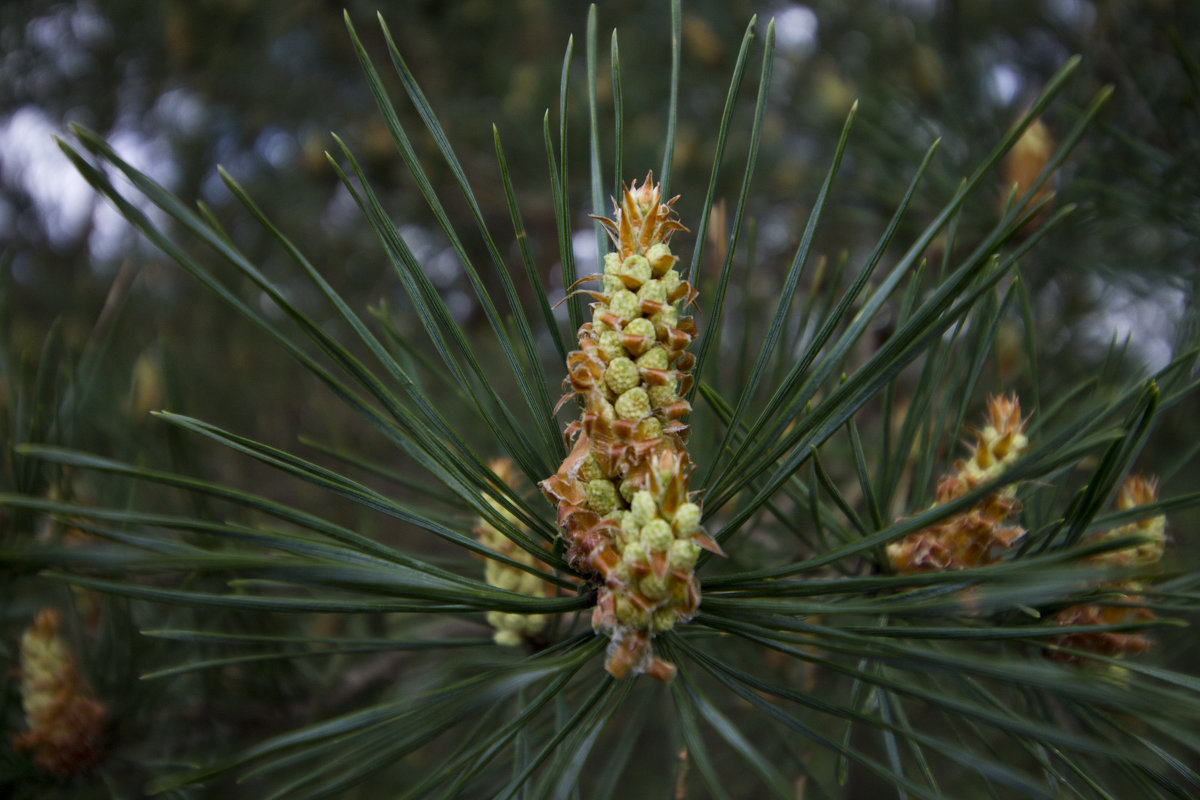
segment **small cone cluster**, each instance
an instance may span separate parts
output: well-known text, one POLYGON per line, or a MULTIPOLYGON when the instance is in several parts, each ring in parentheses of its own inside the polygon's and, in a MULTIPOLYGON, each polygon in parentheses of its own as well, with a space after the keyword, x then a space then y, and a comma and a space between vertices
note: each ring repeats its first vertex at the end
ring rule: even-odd
POLYGON ((79 671, 65 641, 59 633, 60 619, 58 612, 49 608, 41 611, 22 638, 20 648, 20 686, 24 710, 29 730, 15 739, 16 749, 31 752, 38 768, 61 777, 69 777, 87 768, 99 758, 106 713, 105 707, 92 698, 89 687, 79 671))
MULTIPOLYGON (((1166 538, 1166 518, 1162 514, 1105 531, 1092 538, 1097 541, 1135 534, 1139 534, 1150 537, 1147 541, 1132 547, 1102 553, 1092 557, 1095 562, 1112 566, 1129 567, 1150 565, 1158 562, 1164 553, 1166 538)), ((1117 510, 1125 511, 1157 502, 1158 496, 1157 479, 1135 474, 1127 477, 1118 491, 1115 503, 1117 510)))
MULTIPOLYGON (((1130 547, 1098 554, 1088 559, 1092 564, 1100 566, 1125 567, 1149 566, 1161 560, 1165 546, 1165 516, 1159 515, 1108 530, 1091 537, 1092 542, 1133 534, 1149 535, 1149 541, 1130 547)), ((1112 625, 1153 620, 1155 616, 1151 610, 1135 605, 1141 585, 1134 581, 1126 581, 1105 587, 1119 594, 1112 601, 1130 605, 1075 605, 1058 612, 1054 619, 1059 626, 1081 626, 1112 625)), ((1146 652, 1152 642, 1145 634, 1115 631, 1078 632, 1061 638, 1055 642, 1061 646, 1112 657, 1120 657, 1126 654, 1146 652)), ((1158 496, 1156 479, 1139 476, 1128 476, 1119 491, 1115 503, 1118 510, 1124 511, 1155 502, 1158 496)), ((1081 657, 1054 651, 1054 656, 1059 660, 1075 663, 1082 661, 1081 657)))
POLYGON ((558 506, 558 527, 568 546, 567 559, 573 568, 598 587, 592 622, 595 630, 611 638, 605 667, 615 677, 646 673, 668 682, 676 668, 652 653, 651 638, 694 616, 701 598, 694 568, 701 547, 720 553, 719 548, 700 528, 700 508, 688 498, 688 477, 693 467, 685 446, 688 430, 682 419, 692 409, 684 397, 691 385, 694 357, 685 351, 697 332, 693 320, 680 314, 696 298, 696 292, 678 273, 668 242, 675 231, 684 229, 675 218, 671 201, 663 203, 660 189, 649 174, 640 188, 635 182, 625 190, 612 220, 596 218, 605 226, 618 250, 605 256, 601 291, 592 291, 592 319, 578 330, 579 349, 567 356, 569 394, 582 397, 583 413, 565 432, 573 448, 556 473, 539 484, 549 500, 558 506))
MULTIPOLYGON (((546 615, 509 613, 498 611, 488 611, 486 620, 495 630, 493 638, 496 644, 508 647, 516 646, 540 633, 548 623, 546 615)), ((499 561, 488 559, 485 568, 485 579, 489 585, 534 597, 549 597, 554 589, 535 575, 499 561)), ((480 542, 494 551, 515 561, 531 566, 539 565, 536 557, 519 547, 487 521, 481 519, 474 532, 480 542)), ((509 486, 515 488, 516 476, 511 459, 496 459, 489 465, 494 473, 509 486)), ((506 509, 502 508, 490 498, 484 498, 514 526, 524 530, 523 524, 506 509)))
MULTIPOLYGON (((888 545, 887 553, 893 569, 901 574, 962 569, 993 563, 1001 551, 1008 548, 1025 533, 1023 528, 1005 523, 1020 508, 1011 486, 1002 491, 988 496, 971 508, 888 545)), ((938 484, 935 506, 950 502, 993 480, 1014 463, 1030 444, 1024 432, 1026 421, 1022 419, 1018 399, 1014 397, 996 396, 989 398, 987 424, 977 434, 970 456, 955 462, 954 472, 943 475, 938 484)))

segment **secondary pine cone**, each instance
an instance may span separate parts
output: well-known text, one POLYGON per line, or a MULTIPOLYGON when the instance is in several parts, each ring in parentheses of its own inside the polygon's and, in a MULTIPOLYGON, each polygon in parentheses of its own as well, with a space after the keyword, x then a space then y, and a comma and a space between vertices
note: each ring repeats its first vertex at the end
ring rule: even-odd
MULTIPOLYGON (((1135 581, 1125 581, 1108 584, 1102 588, 1118 593, 1110 604, 1079 604, 1061 610, 1053 618, 1058 626, 1097 626, 1150 621, 1156 619, 1153 611, 1138 604, 1142 585, 1135 581)), ((1089 562, 1098 566, 1126 567, 1147 566, 1157 563, 1164 553, 1166 516, 1158 515, 1107 530, 1090 537, 1089 541, 1096 542, 1136 533, 1150 536, 1148 541, 1126 548, 1107 551, 1090 557, 1089 562)), ((1151 639, 1144 633, 1111 631, 1084 631, 1057 638, 1056 645, 1112 657, 1145 652, 1151 646, 1151 639)), ((1117 510, 1124 511, 1156 502, 1158 498, 1157 479, 1134 475, 1126 478, 1119 490, 1115 502, 1117 510)), ((1074 663, 1083 662, 1083 657, 1055 650, 1051 654, 1058 660, 1074 663)))
POLYGON ((539 484, 549 500, 558 506, 558 527, 568 546, 567 559, 574 569, 598 586, 592 621, 595 630, 611 638, 605 667, 615 678, 645 672, 667 682, 676 668, 653 654, 650 639, 695 615, 701 594, 694 568, 701 547, 721 552, 700 526, 701 508, 689 499, 688 478, 693 468, 686 446, 688 428, 682 419, 692 410, 685 396, 692 384, 693 355, 685 351, 697 332, 693 320, 682 314, 698 294, 674 267, 678 260, 667 244, 675 231, 684 230, 675 217, 672 200, 663 203, 660 188, 649 173, 640 188, 635 181, 625 190, 611 220, 599 218, 617 247, 604 260, 601 291, 586 292, 593 298, 592 320, 578 329, 579 348, 567 358, 569 394, 582 398, 583 414, 565 432, 572 449, 556 473, 539 484))
MULTIPOLYGON (((1007 549, 1025 534, 1024 529, 1005 522, 1020 508, 1012 489, 1008 488, 984 498, 974 506, 887 546, 887 554, 893 569, 899 573, 914 573, 968 568, 995 562, 1000 550, 1007 549)), ((938 484, 935 506, 952 501, 996 478, 1019 458, 1029 444, 1024 432, 1026 421, 1022 419, 1018 398, 1014 395, 989 397, 987 424, 978 432, 969 457, 955 462, 954 471, 943 475, 938 484)))
POLYGON ((105 707, 93 698, 86 681, 79 672, 65 640, 60 634, 60 617, 56 610, 48 608, 42 610, 22 637, 20 648, 20 683, 23 705, 29 730, 15 739, 15 748, 32 752, 36 764, 40 769, 61 777, 69 777, 91 766, 100 756, 106 713, 105 707))
MULTIPOLYGON (((513 647, 538 635, 545 627, 548 621, 547 615, 510 613, 499 611, 489 611, 486 616, 488 623, 495 629, 494 640, 500 646, 513 647)), ((489 585, 534 597, 550 597, 554 591, 552 586, 535 575, 494 559, 487 559, 485 569, 485 579, 489 585)), ((533 568, 540 563, 536 557, 520 547, 483 518, 473 531, 478 541, 500 554, 533 568)), ((511 488, 515 488, 517 477, 511 459, 496 459, 489 465, 495 474, 511 488)), ((511 513, 489 497, 485 497, 486 501, 514 526, 525 531, 525 526, 511 513)))

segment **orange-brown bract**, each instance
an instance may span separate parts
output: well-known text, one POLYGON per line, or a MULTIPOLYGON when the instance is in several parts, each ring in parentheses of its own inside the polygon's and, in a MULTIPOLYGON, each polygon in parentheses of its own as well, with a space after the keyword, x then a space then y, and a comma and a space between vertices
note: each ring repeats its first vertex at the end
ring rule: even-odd
POLYGON ((592 619, 593 628, 611 639, 605 667, 616 678, 644 672, 666 682, 674 676, 675 667, 652 653, 651 639, 657 634, 691 618, 699 607, 700 589, 693 569, 701 547, 720 553, 719 547, 700 527, 700 508, 689 499, 688 478, 693 468, 686 446, 688 427, 682 420, 692 409, 684 397, 692 383, 694 356, 685 351, 697 332, 691 317, 681 315, 697 294, 674 268, 677 260, 668 243, 674 231, 685 230, 674 217, 673 200, 663 202, 660 188, 649 173, 640 188, 635 182, 625 190, 611 220, 600 219, 617 248, 605 257, 600 290, 587 292, 593 299, 592 320, 578 329, 579 349, 570 353, 567 360, 569 395, 582 398, 582 416, 565 431, 573 447, 555 474, 539 484, 549 500, 557 505, 559 531, 568 544, 567 559, 574 569, 597 586, 597 600, 592 619))

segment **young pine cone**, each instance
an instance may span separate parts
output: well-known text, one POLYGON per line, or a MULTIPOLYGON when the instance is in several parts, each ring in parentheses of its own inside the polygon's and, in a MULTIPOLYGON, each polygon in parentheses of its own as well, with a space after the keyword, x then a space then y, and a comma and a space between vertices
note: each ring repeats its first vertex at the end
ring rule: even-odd
MULTIPOLYGON (((939 522, 887 546, 887 554, 894 570, 899 573, 913 573, 959 569, 993 563, 1002 549, 1006 549, 1026 533, 1022 528, 1005 524, 1008 517, 1020 508, 1011 486, 1002 491, 988 496, 967 510, 939 522)), ((993 480, 1016 461, 1028 446, 1018 399, 995 395, 988 400, 988 423, 978 432, 969 458, 955 461, 955 471, 942 476, 938 484, 935 506, 950 502, 993 480)))
MULTIPOLYGON (((1062 626, 1114 625, 1154 620, 1156 616, 1150 609, 1137 605, 1140 584, 1134 580, 1109 584, 1105 588, 1120 593, 1111 605, 1075 605, 1059 611, 1054 618, 1056 624, 1062 626)), ((1149 541, 1126 548, 1099 553, 1088 559, 1092 564, 1117 567, 1149 566, 1161 560, 1165 546, 1165 516, 1159 515, 1113 528, 1091 537, 1091 541, 1099 541, 1136 533, 1150 535, 1149 541)), ((1062 646, 1112 657, 1145 652, 1152 642, 1148 636, 1136 632, 1096 631, 1076 633, 1059 638, 1055 643, 1062 646)), ((1156 502, 1158 498, 1157 479, 1137 475, 1127 477, 1119 490, 1115 503, 1118 510, 1124 511, 1156 502)), ((1079 662, 1082 657, 1055 651, 1053 656, 1060 661, 1079 662)))
MULTIPOLYGON (((500 646, 513 647, 541 633, 548 621, 546 615, 509 613, 498 611, 488 611, 487 622, 495 629, 494 640, 500 646)), ((534 597, 549 597, 553 592, 553 587, 533 574, 496 560, 488 559, 485 568, 485 579, 489 585, 534 597)), ((539 564, 536 557, 516 545, 506 536, 485 520, 481 519, 474 532, 478 541, 500 554, 526 565, 535 566, 539 564)), ((510 487, 515 487, 516 474, 510 459, 497 459, 490 464, 491 469, 510 487)), ((490 498, 484 498, 512 524, 523 529, 523 524, 506 509, 502 508, 490 498)))
POLYGON ((579 349, 569 354, 567 384, 583 401, 582 417, 566 429, 575 445, 556 473, 539 484, 549 500, 558 506, 558 523, 572 567, 597 584, 597 603, 592 617, 593 628, 611 639, 605 667, 615 678, 645 672, 667 682, 676 668, 652 654, 651 638, 696 614, 701 592, 693 569, 701 547, 721 552, 700 527, 700 507, 688 499, 688 477, 693 467, 685 446, 688 430, 682 419, 692 409, 683 397, 691 386, 694 357, 685 351, 697 332, 692 319, 680 314, 696 298, 696 291, 678 274, 668 243, 675 230, 685 230, 675 219, 671 201, 662 202, 660 188, 648 174, 644 183, 626 188, 612 220, 600 219, 618 249, 605 257, 601 291, 592 291, 592 320, 578 330, 579 349))
POLYGON ((38 768, 61 777, 68 777, 84 770, 99 758, 106 713, 105 707, 92 698, 89 687, 77 668, 66 642, 59 633, 60 617, 56 610, 48 608, 42 610, 22 637, 20 648, 20 689, 29 730, 15 739, 17 750, 31 751, 38 768))

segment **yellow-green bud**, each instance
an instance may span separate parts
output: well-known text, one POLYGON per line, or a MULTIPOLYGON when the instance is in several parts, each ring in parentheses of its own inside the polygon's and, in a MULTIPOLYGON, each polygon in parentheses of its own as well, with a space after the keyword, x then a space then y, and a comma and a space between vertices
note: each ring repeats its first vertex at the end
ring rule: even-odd
POLYGON ((614 252, 605 253, 604 260, 604 271, 605 275, 616 275, 620 270, 622 262, 618 253, 614 252))
POLYGON ((668 295, 672 293, 681 282, 681 278, 678 272, 674 269, 670 269, 664 273, 660 279, 668 295))
POLYGON ((622 343, 621 336, 618 332, 611 330, 606 330, 600 335, 599 342, 600 349, 605 359, 609 361, 625 355, 625 351, 622 343))
POLYGON ((615 607, 616 616, 620 622, 634 628, 645 629, 650 623, 650 615, 647 611, 643 610, 630 601, 628 597, 622 595, 617 597, 615 607))
POLYGON ((664 370, 668 368, 669 363, 667 351, 663 346, 655 346, 637 359, 637 366, 641 368, 664 370))
POLYGON ((653 315, 652 322, 674 328, 678 323, 678 312, 674 305, 669 305, 661 312, 653 315))
POLYGON ((653 407, 659 407, 669 405, 678 399, 674 382, 668 385, 654 386, 650 387, 648 391, 648 395, 653 407))
POLYGON ((621 267, 621 274, 629 277, 635 280, 639 285, 645 282, 651 278, 651 267, 649 262, 644 256, 638 255, 632 255, 625 259, 621 267))
POLYGON ((671 526, 663 519, 653 519, 645 524, 641 530, 641 538, 650 552, 667 552, 674 540, 671 526))
POLYGON ((585 458, 581 463, 579 469, 579 477, 584 480, 592 480, 604 478, 606 477, 593 454, 589 452, 585 458))
POLYGON ((650 491, 640 490, 634 493, 630 511, 633 519, 639 528, 657 517, 657 504, 650 491))
MULTIPOLYGON (((661 421, 655 417, 651 416, 645 418, 639 422, 633 433, 633 438, 637 440, 643 441, 655 439, 661 437, 663 428, 661 421)), ((653 403, 653 388, 648 393, 653 403)))
POLYGON ((656 243, 649 248, 646 252, 646 257, 652 269, 653 275, 656 277, 663 275, 674 263, 676 259, 672 255, 668 246, 663 243, 656 243))
POLYGON ((650 401, 645 389, 638 386, 628 390, 619 396, 614 406, 615 414, 622 419, 639 420, 649 415, 651 410, 650 401))
POLYGON ((625 286, 618 276, 611 274, 605 274, 603 277, 603 292, 610 296, 624 289, 625 286))
POLYGON ((690 502, 685 502, 678 507, 674 516, 673 525, 678 537, 683 538, 689 537, 699 529, 701 514, 699 506, 690 502))
POLYGON ((638 584, 638 590, 645 599, 655 602, 659 602, 666 599, 670 593, 669 589, 665 581, 650 573, 642 578, 638 584))
MULTIPOLYGON (((622 561, 632 569, 642 571, 649 561, 646 548, 639 538, 637 541, 633 541, 628 544, 623 554, 622 561)), ((637 535, 640 537, 640 530, 637 535)))
POLYGON ((624 328, 624 332, 628 334, 645 337, 651 341, 655 340, 655 331, 653 323, 649 320, 643 317, 639 317, 629 322, 624 328))
POLYGON ((653 631, 661 633, 673 629, 676 619, 676 614, 674 608, 670 606, 657 609, 652 615, 651 624, 653 631))
POLYGON ((667 303, 666 289, 660 281, 652 279, 643 284, 637 292, 639 299, 663 303, 667 303))
POLYGON ((609 364, 604 376, 607 384, 614 393, 620 395, 640 384, 640 374, 636 365, 629 358, 621 356, 613 359, 609 364))
POLYGON ((590 480, 586 486, 587 503, 589 508, 602 516, 606 515, 618 506, 618 499, 616 489, 613 483, 606 479, 590 480))
POLYGON ((640 311, 640 303, 637 299, 635 294, 627 289, 622 289, 613 294, 609 302, 609 311, 623 320, 629 320, 639 315, 640 311))
POLYGON ((623 481, 618 487, 620 495, 624 499, 626 503, 631 503, 636 489, 635 484, 629 481, 623 481))
POLYGON ((699 555, 700 547, 690 539, 678 539, 672 542, 668 554, 668 563, 671 568, 684 571, 691 570, 694 566, 699 555))
POLYGON ((636 522, 636 518, 634 514, 626 511, 620 521, 620 536, 623 544, 628 544, 628 542, 637 540, 640 532, 640 525, 636 522))

